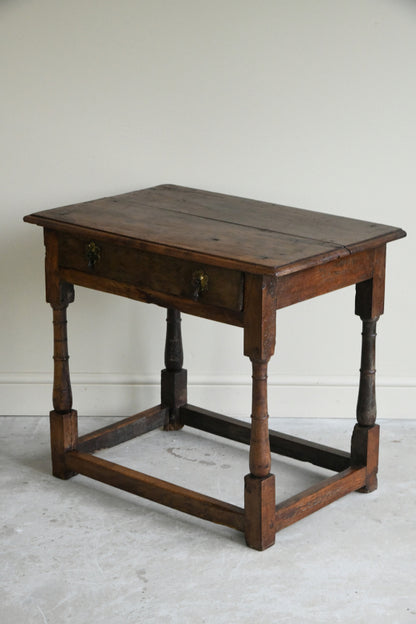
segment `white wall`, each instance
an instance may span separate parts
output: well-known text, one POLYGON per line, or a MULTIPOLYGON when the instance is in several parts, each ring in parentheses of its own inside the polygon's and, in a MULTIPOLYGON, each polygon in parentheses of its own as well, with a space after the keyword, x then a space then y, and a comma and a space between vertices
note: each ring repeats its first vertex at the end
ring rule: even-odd
MULTIPOLYGON (((414 266, 416 106, 416 2, 410 0, 70 0, 4 0, 0 1, 1 248, 1 295, 0 414, 45 414, 51 406, 52 335, 51 311, 44 302, 42 229, 22 223, 22 217, 29 212, 169 182, 391 224, 408 230, 409 238, 389 244, 385 317, 380 321, 378 347, 379 416, 392 418, 415 417, 415 292, 411 270, 414 266)), ((128 414, 157 402, 159 371, 163 364, 164 310, 80 289, 69 310, 71 363, 75 406, 81 414, 128 414)), ((272 416, 354 416, 361 327, 353 312, 353 287, 282 311, 278 315, 277 353, 270 365, 270 412, 272 416)), ((242 414, 249 413, 250 367, 242 354, 241 330, 184 316, 185 363, 190 375, 190 399, 208 408, 242 414)))

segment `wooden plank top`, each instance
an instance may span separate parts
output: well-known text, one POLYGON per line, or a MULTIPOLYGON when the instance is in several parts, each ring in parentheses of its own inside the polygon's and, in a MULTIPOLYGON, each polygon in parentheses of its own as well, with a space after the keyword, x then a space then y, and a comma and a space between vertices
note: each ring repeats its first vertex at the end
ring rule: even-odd
POLYGON ((216 193, 171 185, 162 185, 151 188, 39 212, 27 216, 24 220, 50 229, 64 231, 77 235, 87 235, 164 254, 255 273, 283 275, 321 264, 404 237, 406 233, 401 229, 390 226, 216 193))

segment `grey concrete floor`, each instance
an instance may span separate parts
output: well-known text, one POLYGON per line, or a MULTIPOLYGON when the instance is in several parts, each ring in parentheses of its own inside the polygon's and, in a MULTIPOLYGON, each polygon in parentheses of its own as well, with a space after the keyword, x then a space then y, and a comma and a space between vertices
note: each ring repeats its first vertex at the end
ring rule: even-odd
MULTIPOLYGON (((79 476, 65 482, 51 477, 47 417, 1 417, 0 422, 0 484, 1 510, 0 623, 5 624, 117 623, 244 624, 270 624, 278 622, 416 624, 416 502, 415 471, 416 421, 382 421, 381 456, 378 491, 368 495, 353 493, 278 533, 275 547, 260 553, 247 548, 240 533, 196 519, 79 476)), ((247 447, 184 428, 181 432, 155 432, 100 453, 109 459, 239 505, 243 505, 243 479, 248 463, 247 447)), ((341 420, 281 420, 273 422, 273 428, 348 450, 352 422, 341 420)), ((280 500, 313 484, 328 472, 274 455, 273 466, 280 500)), ((104 425, 110 419, 80 418, 82 433, 104 425)))

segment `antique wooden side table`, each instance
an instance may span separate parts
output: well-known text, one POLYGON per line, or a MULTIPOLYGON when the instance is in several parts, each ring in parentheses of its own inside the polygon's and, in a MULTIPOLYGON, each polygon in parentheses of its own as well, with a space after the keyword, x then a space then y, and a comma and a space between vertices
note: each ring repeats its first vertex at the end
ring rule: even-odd
POLYGON ((375 424, 375 342, 377 318, 383 313, 386 243, 405 236, 403 230, 393 227, 171 185, 162 186, 28 215, 24 221, 43 226, 46 251, 46 298, 53 309, 54 337, 54 363, 53 410, 50 414, 53 474, 63 480, 79 473, 165 505, 244 532, 248 546, 262 551, 274 543, 277 531, 352 491, 370 492, 377 487, 379 426, 375 424), (267 364, 275 349, 275 310, 356 283, 355 313, 362 318, 362 347, 357 412, 350 453, 268 430, 267 364), (79 438, 76 411, 72 409, 65 311, 74 298, 73 284, 167 307, 165 367, 161 375, 161 404, 79 438), (249 474, 245 476, 244 509, 94 456, 96 450, 115 445, 157 428, 179 429, 185 425, 249 445, 249 474), (183 363, 180 322, 182 312, 244 328, 244 353, 252 362, 252 402, 251 425, 187 403, 187 378, 183 363), (334 471, 336 475, 276 505, 275 498, 275 478, 271 471, 271 452, 305 461, 334 471))

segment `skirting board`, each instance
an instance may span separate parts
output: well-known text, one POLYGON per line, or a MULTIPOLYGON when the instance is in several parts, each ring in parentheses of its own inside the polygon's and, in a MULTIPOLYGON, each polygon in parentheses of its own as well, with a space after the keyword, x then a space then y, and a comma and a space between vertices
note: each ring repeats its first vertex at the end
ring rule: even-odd
MULTIPOLYGON (((269 413, 271 418, 287 417, 334 418, 354 418, 359 377, 303 377, 269 376, 269 413)), ((155 376, 149 377, 115 374, 72 374, 74 408, 78 410, 80 416, 129 416, 159 402, 159 379, 155 376)), ((201 377, 189 376, 188 399, 193 404, 234 417, 250 416, 251 392, 250 379, 240 376, 207 376, 201 377)), ((51 408, 52 383, 50 374, 12 374, 0 374, 0 415, 46 415, 51 408)), ((416 415, 416 378, 387 378, 379 377, 377 381, 378 417, 393 419, 414 419, 416 415)))

